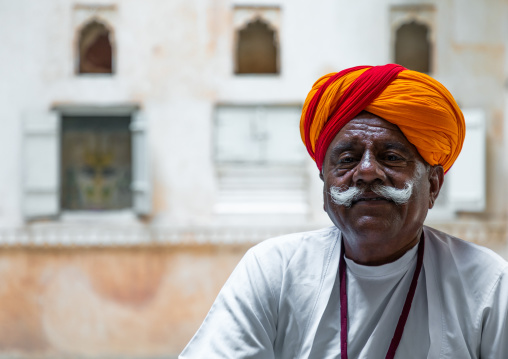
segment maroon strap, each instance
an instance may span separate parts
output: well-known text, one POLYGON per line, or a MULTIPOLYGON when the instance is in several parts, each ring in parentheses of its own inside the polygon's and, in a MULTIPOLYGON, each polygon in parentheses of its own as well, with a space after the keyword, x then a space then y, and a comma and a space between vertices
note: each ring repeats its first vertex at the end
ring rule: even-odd
POLYGON ((345 254, 344 240, 342 240, 341 249, 341 256, 339 264, 340 288, 340 308, 341 330, 341 359, 348 359, 347 352, 347 344, 348 320, 347 316, 348 308, 346 275, 347 273, 346 269, 345 254))
MULTIPOLYGON (((411 307, 416 289, 419 276, 423 264, 424 248, 424 236, 422 232, 419 244, 418 251, 417 264, 403 308, 402 312, 400 316, 385 359, 393 359, 400 342, 411 307)), ((341 329, 341 359, 348 359, 347 350, 347 342, 348 322, 347 313, 348 309, 347 300, 347 283, 345 255, 344 241, 342 241, 341 250, 341 256, 339 264, 340 290, 340 307, 341 329)))

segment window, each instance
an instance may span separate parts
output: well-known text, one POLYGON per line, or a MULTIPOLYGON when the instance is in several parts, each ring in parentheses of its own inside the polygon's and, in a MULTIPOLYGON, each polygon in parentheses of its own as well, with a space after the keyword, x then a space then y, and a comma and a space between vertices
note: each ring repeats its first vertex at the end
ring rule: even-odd
POLYGON ((273 74, 278 73, 277 64, 277 55, 278 49, 276 41, 276 34, 274 30, 270 29, 268 24, 261 20, 261 18, 249 23, 244 29, 239 31, 236 53, 237 74, 273 74))
POLYGON ((215 155, 217 163, 230 164, 292 164, 297 165, 302 164, 305 159, 305 150, 300 138, 299 123, 302 108, 295 106, 219 106, 216 111, 216 143, 215 155))
POLYGON ((128 127, 132 119, 128 116, 90 117, 82 116, 63 116, 61 132, 61 197, 61 210, 110 210, 132 208, 132 194, 130 186, 132 181, 131 133, 128 127))
POLYGON ((280 9, 275 7, 238 6, 234 8, 233 18, 234 28, 234 72, 237 74, 280 74, 280 9))
POLYGON ((78 73, 82 74, 89 73, 96 73, 109 74, 113 73, 113 62, 112 58, 113 53, 109 30, 103 24, 96 21, 93 21, 84 26, 79 35, 78 52, 79 59, 78 66, 78 73))
POLYGON ((76 211, 90 211, 112 212, 126 209, 140 215, 148 215, 151 211, 151 190, 146 139, 146 124, 143 113, 135 106, 127 105, 110 107, 76 106, 58 106, 53 111, 29 113, 24 115, 23 192, 24 215, 26 219, 57 216, 63 212, 76 211))
POLYGON ((297 106, 218 106, 216 110, 215 127, 215 158, 218 182, 218 200, 214 211, 221 213, 305 213, 307 209, 307 180, 304 163, 306 156, 305 148, 300 139, 299 126, 301 107, 297 106))
POLYGON ((395 62, 409 69, 426 73, 431 73, 431 68, 430 64, 431 60, 431 48, 429 40, 429 31, 427 26, 413 21, 409 23, 404 24, 398 28, 396 32, 395 49, 395 62))

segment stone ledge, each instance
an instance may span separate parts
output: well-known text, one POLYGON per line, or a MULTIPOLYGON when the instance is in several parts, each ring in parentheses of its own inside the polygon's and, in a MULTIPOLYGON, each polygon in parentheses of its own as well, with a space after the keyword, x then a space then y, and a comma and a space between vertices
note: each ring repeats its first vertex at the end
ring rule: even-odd
POLYGON ((0 246, 9 247, 14 247, 75 246, 94 246, 117 247, 167 245, 207 245, 212 244, 223 245, 246 244, 255 244, 269 238, 291 233, 307 231, 319 228, 319 226, 286 226, 261 228, 257 227, 155 227, 145 226, 141 227, 119 226, 67 226, 51 225, 52 226, 12 228, 0 228, 0 246))
MULTIPOLYGON (((315 225, 289 226, 265 226, 210 227, 200 226, 189 227, 133 226, 110 226, 103 224, 95 226, 50 224, 41 226, 29 226, 17 228, 0 228, 0 246, 9 247, 55 247, 84 246, 113 247, 185 245, 217 245, 256 244, 268 238, 279 236, 284 234, 300 232, 321 228, 323 226, 315 225)), ((462 239, 487 246, 508 244, 507 224, 502 222, 444 222, 442 223, 429 223, 430 226, 462 239)))
POLYGON ((507 224, 503 222, 445 222, 441 223, 429 223, 429 226, 461 239, 482 245, 507 243, 508 236, 507 229, 507 224))

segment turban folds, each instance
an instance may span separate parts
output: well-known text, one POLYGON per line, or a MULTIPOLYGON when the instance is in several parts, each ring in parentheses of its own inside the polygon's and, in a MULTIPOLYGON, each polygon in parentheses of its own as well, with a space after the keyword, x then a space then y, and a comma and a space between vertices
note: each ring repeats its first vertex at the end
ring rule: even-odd
POLYGON ((337 73, 331 73, 320 78, 313 86, 304 103, 300 124, 301 137, 309 153, 321 171, 326 152, 328 147, 340 129, 362 111, 367 111, 399 127, 409 142, 414 145, 424 160, 431 165, 442 165, 446 173, 453 164, 461 150, 465 135, 465 124, 463 115, 455 100, 446 88, 436 80, 425 74, 409 70, 399 65, 389 64, 382 66, 362 66, 350 68, 337 73))

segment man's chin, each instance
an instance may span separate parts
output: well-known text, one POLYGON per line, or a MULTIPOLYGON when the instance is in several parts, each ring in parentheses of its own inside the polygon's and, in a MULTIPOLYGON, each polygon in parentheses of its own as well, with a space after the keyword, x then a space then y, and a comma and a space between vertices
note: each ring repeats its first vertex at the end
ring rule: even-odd
POLYGON ((342 229, 341 230, 346 237, 346 238, 350 238, 359 243, 369 244, 374 246, 383 244, 393 238, 397 236, 393 227, 388 224, 384 223, 374 222, 369 222, 361 225, 348 226, 350 227, 342 229))
POLYGON ((388 200, 372 200, 368 201, 361 201, 355 202, 349 207, 344 207, 343 212, 345 217, 352 218, 350 219, 364 217, 371 218, 371 216, 373 220, 381 220, 385 219, 389 220, 396 216, 400 213, 401 207, 392 201, 388 200))
POLYGON ((342 223, 346 224, 343 229, 341 225, 336 226, 344 232, 354 232, 358 235, 370 237, 385 236, 394 231, 395 228, 400 228, 397 224, 402 219, 399 212, 391 210, 390 206, 396 205, 392 202, 384 205, 368 206, 359 205, 355 207, 353 206, 349 209, 347 219, 343 217, 342 223))
POLYGON ((371 207, 375 208, 379 206, 394 205, 396 204, 392 201, 387 199, 373 199, 371 200, 362 200, 354 201, 350 207, 348 208, 356 207, 371 207))

